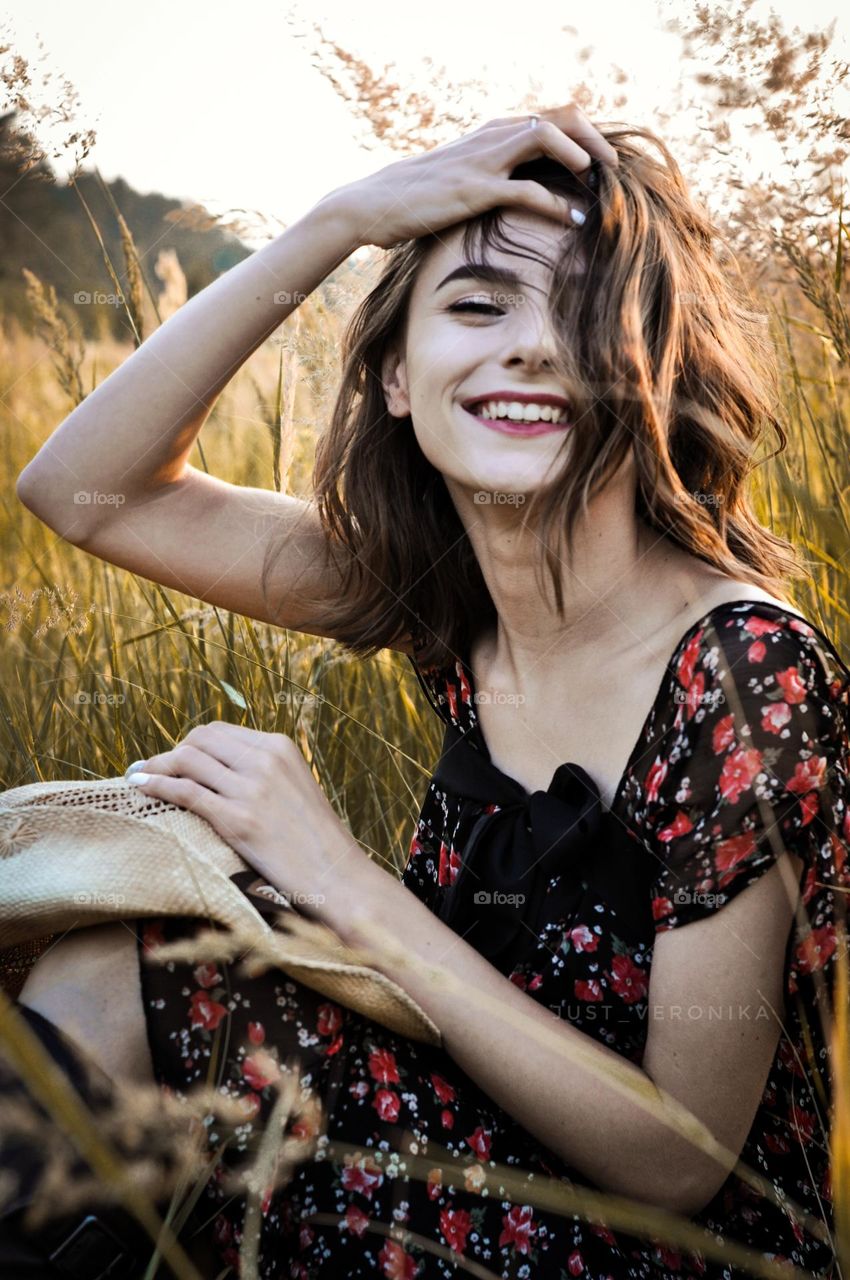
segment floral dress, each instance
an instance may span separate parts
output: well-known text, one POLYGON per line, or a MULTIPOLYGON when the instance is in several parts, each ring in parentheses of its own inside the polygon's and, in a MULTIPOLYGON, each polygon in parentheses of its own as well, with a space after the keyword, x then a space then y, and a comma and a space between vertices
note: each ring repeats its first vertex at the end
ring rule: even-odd
MULTIPOLYGON (((613 905, 598 877, 569 874, 565 863, 548 866, 530 942, 515 961, 505 951, 493 961, 530 997, 639 1066, 646 1045, 649 982, 655 934, 711 917, 773 864, 778 830, 783 844, 803 860, 800 885, 807 921, 802 937, 792 924, 784 961, 785 1011, 782 1034, 740 1159, 765 1181, 762 1195, 733 1172, 694 1220, 709 1241, 720 1237, 810 1272, 833 1276, 832 1211, 828 1150, 831 1098, 825 1027, 847 872, 850 673, 825 634, 793 612, 765 602, 744 601, 717 606, 686 631, 673 653, 609 812, 601 812, 595 834, 623 833, 645 891, 638 911, 613 905)), ((260 1277, 387 1277, 393 1280, 434 1280, 467 1271, 480 1276, 651 1280, 747 1275, 715 1258, 536 1206, 533 1189, 547 1179, 594 1188, 594 1184, 520 1126, 440 1049, 403 1038, 274 971, 244 980, 228 964, 151 963, 150 943, 192 936, 200 923, 179 917, 136 921, 146 1020, 157 1079, 179 1097, 214 1073, 222 1091, 244 1101, 244 1124, 209 1126, 209 1143, 226 1167, 246 1157, 274 1101, 258 1050, 300 1067, 302 1085, 321 1099, 324 1117, 314 1157, 297 1164, 288 1182, 265 1193, 258 1268, 260 1277), (426 1179, 406 1175, 405 1155, 429 1156, 429 1142, 461 1163, 463 1177, 434 1165, 426 1179), (515 1166, 527 1193, 507 1195, 494 1166, 515 1166), (327 1155, 334 1141, 351 1145, 343 1159, 327 1155)), ((439 914, 456 888, 471 830, 500 808, 453 793, 430 780, 402 882, 439 914)), ((444 669, 424 668, 413 658, 413 668, 437 715, 486 761, 488 753, 476 719, 474 677, 465 659, 444 669)), ((216 1249, 237 1276, 246 1200, 224 1193, 220 1171, 205 1186, 216 1249)), ((234 879, 263 908, 250 872, 234 879)), ((310 1132, 303 1117, 292 1132, 310 1132)))

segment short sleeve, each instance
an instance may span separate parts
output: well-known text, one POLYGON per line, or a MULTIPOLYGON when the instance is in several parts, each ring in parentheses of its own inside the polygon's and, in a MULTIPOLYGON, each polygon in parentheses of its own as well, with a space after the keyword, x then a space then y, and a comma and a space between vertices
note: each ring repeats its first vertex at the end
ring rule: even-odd
POLYGON ((767 870, 785 849, 801 857, 809 885, 816 879, 832 884, 845 866, 850 827, 848 816, 850 756, 848 737, 848 670, 833 648, 800 618, 775 612, 761 616, 757 610, 710 618, 685 650, 677 669, 673 697, 675 707, 646 780, 643 843, 659 865, 651 890, 656 934, 712 915, 767 870))

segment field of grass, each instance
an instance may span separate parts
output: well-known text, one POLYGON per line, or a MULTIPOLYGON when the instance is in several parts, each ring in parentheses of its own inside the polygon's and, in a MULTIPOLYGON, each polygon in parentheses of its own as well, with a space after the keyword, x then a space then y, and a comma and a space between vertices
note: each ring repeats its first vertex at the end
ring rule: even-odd
MULTIPOLYGON (((20 505, 15 495, 16 476, 83 393, 96 385, 133 350, 110 341, 92 342, 76 364, 51 300, 32 282, 34 333, 4 321, 0 343, 0 407, 5 445, 0 462, 0 544, 3 550, 0 589, 0 787, 54 779, 89 779, 120 775, 130 761, 170 748, 196 724, 219 718, 294 737, 335 809, 370 856, 396 875, 400 873, 442 734, 405 659, 387 650, 367 664, 350 658, 333 642, 281 631, 211 607, 111 566, 65 543, 20 505)), ((819 270, 808 255, 790 256, 788 284, 764 297, 783 364, 781 420, 790 440, 786 453, 758 468, 753 483, 759 518, 802 548, 812 561, 812 578, 794 588, 795 605, 833 637, 840 652, 850 661, 850 462, 847 425, 850 337, 842 300, 842 262, 825 261, 819 270)), ((315 294, 249 360, 218 401, 190 461, 233 483, 280 488, 307 496, 314 444, 333 402, 340 326, 365 285, 363 274, 341 272, 333 305, 315 294)), ((837 1050, 845 1071, 837 1072, 833 1182, 844 1202, 843 1245, 850 1246, 846 1217, 850 1167, 846 1028, 839 1017, 837 1050)), ((766 1263, 752 1273, 777 1274, 766 1263)), ((187 1263, 177 1274, 194 1275, 187 1263)))

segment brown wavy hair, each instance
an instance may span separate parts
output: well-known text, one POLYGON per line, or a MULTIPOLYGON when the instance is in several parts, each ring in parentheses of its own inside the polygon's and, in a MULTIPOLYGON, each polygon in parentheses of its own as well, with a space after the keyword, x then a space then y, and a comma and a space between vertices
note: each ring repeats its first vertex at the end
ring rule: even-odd
MULTIPOLYGON (((536 568, 541 587, 548 567, 558 614, 563 617, 561 552, 570 564, 571 536, 580 512, 634 449, 636 465, 636 516, 708 565, 786 598, 785 580, 808 573, 792 543, 761 526, 750 507, 745 482, 766 429, 775 430, 782 453, 788 442, 774 411, 779 399, 777 363, 766 320, 739 271, 733 276, 714 249, 722 236, 691 193, 670 150, 652 131, 636 126, 597 126, 619 155, 619 168, 594 162, 592 188, 560 163, 544 157, 515 167, 510 177, 535 179, 549 189, 580 200, 587 216, 582 226, 565 228, 555 261, 548 304, 557 355, 552 362, 580 428, 565 434, 569 462, 554 481, 536 490, 524 507, 524 522, 535 525, 543 547, 536 568), (630 139, 643 137, 662 153, 664 165, 630 139), (586 266, 579 289, 572 271, 578 252, 586 266)), ((329 427, 318 440, 313 478, 318 513, 346 585, 337 602, 321 602, 322 625, 358 657, 370 656, 412 634, 417 637, 419 661, 442 665, 468 653, 473 638, 496 621, 496 611, 470 542, 439 471, 422 455, 410 422, 388 413, 381 378, 384 356, 404 343, 410 295, 423 261, 441 236, 430 234, 391 248, 378 283, 357 307, 344 334, 341 384, 329 427)), ((465 257, 479 244, 508 246, 501 209, 494 208, 462 224, 465 257)), ((284 545, 274 543, 267 553, 261 582, 265 593, 269 567, 284 545)))

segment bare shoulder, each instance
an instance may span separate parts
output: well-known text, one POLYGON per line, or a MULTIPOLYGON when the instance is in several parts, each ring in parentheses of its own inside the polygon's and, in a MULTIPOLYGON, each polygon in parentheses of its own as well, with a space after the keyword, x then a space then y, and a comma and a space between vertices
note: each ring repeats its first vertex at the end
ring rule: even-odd
POLYGON ((143 1008, 136 937, 131 926, 120 921, 73 930, 50 946, 31 969, 18 999, 53 1022, 111 1077, 141 1083, 155 1083, 143 1008))

